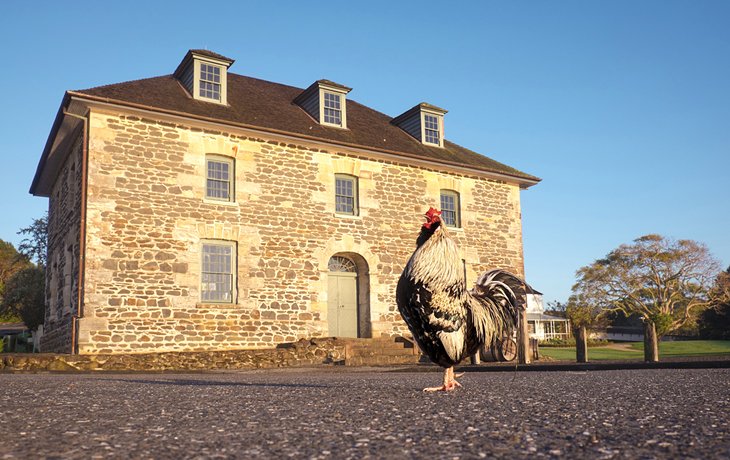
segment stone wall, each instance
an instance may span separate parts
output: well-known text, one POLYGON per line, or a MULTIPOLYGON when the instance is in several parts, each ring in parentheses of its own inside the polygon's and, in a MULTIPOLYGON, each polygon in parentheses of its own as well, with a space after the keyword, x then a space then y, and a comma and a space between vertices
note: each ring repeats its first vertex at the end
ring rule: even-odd
POLYGON ((77 355, 44 353, 40 354, 0 354, 0 372, 33 372, 56 371, 66 372, 81 371, 165 371, 243 369, 308 366, 324 364, 344 365, 348 356, 348 343, 335 339, 314 339, 300 341, 275 348, 260 350, 220 351, 204 352, 170 352, 166 353, 77 355))
POLYGON ((81 199, 82 152, 83 134, 80 129, 71 144, 69 156, 61 168, 49 198, 48 237, 46 279, 46 307, 41 346, 42 351, 71 352, 72 342, 71 336, 73 317, 77 314, 78 304, 79 238, 81 199))
POLYGON ((84 317, 79 322, 79 349, 81 353, 114 353, 261 348, 327 334, 327 263, 334 254, 356 255, 363 259, 369 284, 361 295, 368 303, 372 336, 403 334, 408 330, 397 312, 394 295, 397 278, 414 247, 424 211, 430 206, 439 207, 439 191, 446 188, 461 193, 463 230, 453 231, 466 263, 469 283, 486 268, 500 267, 523 273, 519 192, 517 185, 344 153, 312 144, 296 144, 93 110, 90 120, 88 211, 84 317), (201 240, 235 241, 237 256, 237 298, 233 304, 205 304, 200 301, 201 240), (210 154, 229 157, 235 162, 235 201, 229 204, 205 200, 205 157, 210 154), (334 213, 334 174, 347 173, 359 178, 359 216, 339 216, 334 213))

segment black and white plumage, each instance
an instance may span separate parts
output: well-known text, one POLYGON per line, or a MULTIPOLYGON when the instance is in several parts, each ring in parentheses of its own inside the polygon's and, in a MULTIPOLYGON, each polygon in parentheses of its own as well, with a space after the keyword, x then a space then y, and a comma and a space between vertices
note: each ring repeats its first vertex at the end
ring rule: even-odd
POLYGON ((475 354, 482 345, 511 334, 516 328, 523 303, 517 296, 523 297, 529 287, 518 277, 503 270, 492 270, 480 276, 474 289, 468 292, 460 255, 456 243, 450 236, 440 217, 440 212, 432 208, 426 214, 427 221, 423 226, 417 241, 417 248, 408 261, 397 286, 396 299, 399 310, 421 350, 435 363, 445 368, 443 387, 425 389, 449 391, 460 385, 454 379, 453 367, 466 357, 475 354))

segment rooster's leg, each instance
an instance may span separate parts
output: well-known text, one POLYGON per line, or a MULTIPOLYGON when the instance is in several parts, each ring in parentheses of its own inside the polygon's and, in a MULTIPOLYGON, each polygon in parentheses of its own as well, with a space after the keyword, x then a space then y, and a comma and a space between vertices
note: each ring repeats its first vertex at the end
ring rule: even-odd
POLYGON ((447 392, 448 391, 452 390, 458 387, 460 388, 463 386, 455 379, 464 375, 464 373, 455 374, 454 372, 454 368, 452 367, 450 368, 449 369, 450 377, 449 388, 447 388, 447 392))
MULTIPOLYGON (((448 391, 452 391, 458 387, 461 387, 462 385, 458 383, 455 379, 454 369, 453 366, 444 370, 444 381, 443 386, 437 387, 429 387, 424 389, 423 392, 448 391)), ((460 376, 464 374, 459 374, 460 376)))

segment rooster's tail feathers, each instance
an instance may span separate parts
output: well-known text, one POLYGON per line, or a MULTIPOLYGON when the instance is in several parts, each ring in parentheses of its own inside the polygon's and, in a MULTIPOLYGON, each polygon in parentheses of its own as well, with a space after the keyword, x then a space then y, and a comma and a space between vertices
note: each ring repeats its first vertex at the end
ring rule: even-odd
POLYGON ((501 269, 497 269, 486 272, 479 277, 471 294, 478 299, 483 308, 473 311, 477 333, 482 340, 501 339, 506 336, 511 336, 518 324, 520 311, 526 309, 526 295, 535 291, 519 277, 501 269))
POLYGON ((495 269, 484 273, 477 280, 474 290, 475 295, 481 297, 488 297, 506 302, 517 308, 525 309, 526 305, 526 294, 530 294, 535 291, 521 278, 509 272, 499 269, 495 269))

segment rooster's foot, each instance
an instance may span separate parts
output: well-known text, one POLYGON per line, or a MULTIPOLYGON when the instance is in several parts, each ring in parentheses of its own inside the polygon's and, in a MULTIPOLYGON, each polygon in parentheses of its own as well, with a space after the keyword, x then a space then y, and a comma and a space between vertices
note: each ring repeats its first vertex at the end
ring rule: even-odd
POLYGON ((442 391, 447 392, 455 390, 457 387, 459 388, 463 386, 459 383, 455 381, 454 381, 447 385, 443 385, 439 387, 430 387, 424 388, 423 392, 435 392, 442 391))
POLYGON ((457 374, 455 376, 453 367, 450 367, 444 370, 444 384, 439 387, 429 387, 422 390, 425 392, 433 392, 442 391, 447 392, 455 390, 456 388, 460 388, 463 386, 455 380, 456 377, 460 377, 464 375, 463 373, 457 374))

